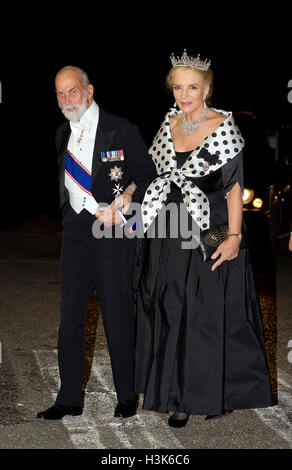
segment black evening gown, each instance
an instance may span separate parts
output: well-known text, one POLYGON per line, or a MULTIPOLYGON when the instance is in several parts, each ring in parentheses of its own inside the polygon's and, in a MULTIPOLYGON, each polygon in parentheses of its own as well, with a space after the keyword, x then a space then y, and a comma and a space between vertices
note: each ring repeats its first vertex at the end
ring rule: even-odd
MULTIPOLYGON (((266 407, 272 405, 272 396, 264 343, 264 335, 259 302, 247 248, 242 248, 237 258, 223 263, 212 272, 211 267, 215 260, 203 264, 197 249, 181 249, 182 237, 177 238, 145 238, 143 264, 137 297, 136 376, 135 383, 136 391, 144 394, 143 409, 165 413, 171 411, 185 412, 191 414, 220 414, 226 410, 266 407)), ((192 178, 208 197, 210 205, 210 226, 228 222, 226 195, 237 181, 242 188, 242 155, 241 153, 225 165, 204 177, 192 178)), ((183 201, 180 189, 172 183, 171 191, 167 202, 174 202, 183 210, 187 210, 185 205, 180 205, 183 201)), ((177 168, 181 167, 191 152, 177 153, 177 168)))

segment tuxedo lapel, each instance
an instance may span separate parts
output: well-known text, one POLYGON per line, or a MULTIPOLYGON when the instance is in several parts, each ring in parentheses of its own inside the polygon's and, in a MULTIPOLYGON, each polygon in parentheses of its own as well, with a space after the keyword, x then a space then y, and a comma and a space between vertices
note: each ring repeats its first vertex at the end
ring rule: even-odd
POLYGON ((59 149, 58 154, 58 159, 59 171, 63 171, 65 167, 65 157, 69 139, 70 135, 70 127, 69 123, 66 123, 66 125, 62 131, 62 135, 59 149))
POLYGON ((59 176, 60 198, 60 205, 62 206, 65 200, 65 194, 64 194, 67 190, 65 187, 65 161, 66 151, 71 131, 69 122, 68 124, 67 122, 62 131, 61 141, 58 153, 59 176))
POLYGON ((106 123, 107 119, 106 114, 100 107, 99 119, 96 136, 93 154, 92 167, 92 171, 91 184, 93 184, 94 179, 95 179, 102 164, 101 156, 101 152, 111 151, 112 147, 112 144, 114 136, 116 132, 115 130, 106 130, 106 123))

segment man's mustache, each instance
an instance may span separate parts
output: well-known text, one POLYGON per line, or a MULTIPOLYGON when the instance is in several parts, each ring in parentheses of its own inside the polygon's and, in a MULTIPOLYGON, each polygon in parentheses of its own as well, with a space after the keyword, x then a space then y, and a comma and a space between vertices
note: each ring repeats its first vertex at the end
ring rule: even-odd
POLYGON ((75 104, 69 105, 71 104, 66 104, 68 105, 63 105, 62 108, 63 110, 74 109, 80 109, 81 107, 81 105, 75 104))

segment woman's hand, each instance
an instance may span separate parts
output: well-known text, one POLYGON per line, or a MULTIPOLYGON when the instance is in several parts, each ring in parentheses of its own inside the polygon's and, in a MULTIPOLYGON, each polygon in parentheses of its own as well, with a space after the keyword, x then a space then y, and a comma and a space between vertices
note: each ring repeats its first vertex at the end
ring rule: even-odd
POLYGON ((225 261, 235 259, 238 255, 241 240, 240 237, 234 236, 230 236, 228 239, 221 243, 211 257, 211 259, 215 259, 220 255, 221 255, 217 261, 212 265, 211 270, 214 271, 219 265, 225 261))
POLYGON ((122 213, 125 214, 128 210, 132 200, 132 195, 126 191, 122 194, 122 195, 114 199, 111 204, 112 209, 114 212, 117 208, 121 208, 122 206, 122 213))

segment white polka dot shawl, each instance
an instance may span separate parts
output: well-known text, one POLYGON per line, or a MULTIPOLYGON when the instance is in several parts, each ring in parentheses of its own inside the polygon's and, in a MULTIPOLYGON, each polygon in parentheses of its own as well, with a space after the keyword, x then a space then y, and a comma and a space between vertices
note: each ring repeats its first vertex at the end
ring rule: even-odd
POLYGON ((165 203, 170 193, 171 182, 175 183, 181 190, 184 202, 193 218, 202 230, 209 228, 210 211, 208 198, 199 187, 194 184, 189 178, 195 178, 207 175, 217 170, 236 156, 244 146, 244 139, 235 123, 231 112, 213 109, 227 117, 224 121, 197 146, 180 169, 177 169, 176 154, 173 145, 169 119, 181 113, 173 107, 167 114, 149 150, 150 155, 155 163, 158 176, 149 186, 146 191, 142 205, 143 228, 145 233, 165 203))

